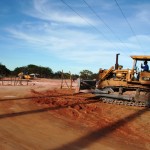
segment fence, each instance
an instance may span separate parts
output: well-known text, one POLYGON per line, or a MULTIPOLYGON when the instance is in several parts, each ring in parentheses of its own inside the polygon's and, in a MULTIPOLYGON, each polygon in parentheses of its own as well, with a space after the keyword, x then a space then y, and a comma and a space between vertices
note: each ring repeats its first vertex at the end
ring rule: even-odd
POLYGON ((19 86, 24 85, 28 85, 29 80, 25 79, 21 79, 18 77, 11 77, 9 78, 1 78, 0 81, 0 86, 16 86, 21 85, 19 86))
POLYGON ((70 76, 69 79, 65 79, 65 77, 62 69, 61 78, 61 84, 60 88, 62 89, 63 88, 68 88, 72 89, 72 77, 71 72, 69 72, 70 76), (67 82, 68 80, 69 82, 70 83, 67 82))

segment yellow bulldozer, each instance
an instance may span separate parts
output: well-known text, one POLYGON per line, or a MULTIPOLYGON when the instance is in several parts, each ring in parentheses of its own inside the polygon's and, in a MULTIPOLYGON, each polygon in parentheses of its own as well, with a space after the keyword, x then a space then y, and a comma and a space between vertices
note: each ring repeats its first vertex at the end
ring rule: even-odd
POLYGON ((22 79, 27 79, 27 80, 31 79, 30 75, 26 74, 22 72, 21 71, 18 75, 19 78, 22 79))
POLYGON ((78 86, 80 91, 87 89, 89 89, 95 96, 100 97, 101 100, 106 103, 114 103, 120 105, 141 106, 150 106, 150 70, 149 72, 148 67, 147 65, 147 70, 143 70, 144 68, 142 64, 141 64, 140 68, 141 66, 143 69, 139 70, 137 66, 141 63, 146 62, 146 63, 150 61, 150 56, 130 56, 133 60, 133 65, 132 69, 123 69, 123 66, 119 65, 118 62, 118 58, 119 54, 116 54, 116 62, 115 66, 110 67, 108 70, 102 69, 99 70, 98 77, 98 81, 84 80, 79 79, 78 82, 78 86))

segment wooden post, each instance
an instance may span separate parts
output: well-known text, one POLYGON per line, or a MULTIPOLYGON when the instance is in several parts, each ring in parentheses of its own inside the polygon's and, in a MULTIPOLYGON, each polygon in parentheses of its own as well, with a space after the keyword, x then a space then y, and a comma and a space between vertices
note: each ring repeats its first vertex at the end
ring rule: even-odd
POLYGON ((70 71, 69 70, 70 76, 70 89, 72 89, 72 75, 70 71))
POLYGON ((66 80, 65 81, 65 82, 68 88, 69 88, 69 86, 66 80))
POLYGON ((19 82, 19 78, 16 78, 16 85, 20 83, 17 82, 19 82))
POLYGON ((62 90, 63 82, 63 71, 62 69, 61 78, 61 87, 60 87, 62 90))
POLYGON ((12 84, 12 80, 13 80, 11 75, 11 86, 12 84))
POLYGON ((2 86, 3 84, 3 77, 2 79, 2 86))
MULTIPOLYGON (((21 78, 19 82, 20 84, 21 86, 22 84, 22 80, 21 78)), ((19 80, 19 79, 18 78, 18 80, 19 80)))
POLYGON ((15 76, 14 79, 14 85, 15 87, 16 78, 15 76))

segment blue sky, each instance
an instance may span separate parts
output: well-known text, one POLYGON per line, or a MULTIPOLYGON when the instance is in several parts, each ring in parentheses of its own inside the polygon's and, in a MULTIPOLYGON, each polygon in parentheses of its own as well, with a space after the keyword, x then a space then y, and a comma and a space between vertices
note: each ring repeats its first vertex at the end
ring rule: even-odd
POLYGON ((133 1, 129 0, 0 0, 0 62, 5 65, 11 70, 15 69, 17 67, 25 66, 29 64, 41 65, 42 66, 49 67, 55 72, 63 69, 66 72, 79 73, 81 70, 86 69, 90 70, 96 73, 101 68, 108 68, 115 64, 115 57, 116 53, 120 53, 119 60, 119 64, 123 65, 126 68, 132 68, 132 61, 129 55, 149 55, 150 45, 150 1, 146 0, 137 0, 133 1), (119 6, 118 8, 117 2, 119 6))

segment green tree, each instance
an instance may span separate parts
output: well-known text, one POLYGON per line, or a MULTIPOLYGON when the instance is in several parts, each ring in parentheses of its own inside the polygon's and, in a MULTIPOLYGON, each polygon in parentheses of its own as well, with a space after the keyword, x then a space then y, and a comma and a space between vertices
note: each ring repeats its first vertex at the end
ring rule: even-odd
POLYGON ((38 66, 31 64, 27 65, 29 66, 18 67, 14 69, 13 74, 16 75, 17 75, 21 72, 23 72, 25 74, 29 74, 33 73, 38 74, 41 76, 39 77, 50 78, 53 76, 53 72, 51 68, 47 67, 38 66))
POLYGON ((27 70, 25 66, 21 67, 19 67, 15 68, 13 72, 11 73, 16 76, 21 72, 25 72, 27 70))
POLYGON ((91 79, 92 78, 93 72, 88 70, 82 70, 84 71, 80 71, 80 77, 83 79, 91 79))
POLYGON ((39 69, 40 67, 36 65, 30 64, 27 66, 27 69, 30 74, 33 73, 39 73, 39 69))
POLYGON ((62 72, 60 71, 58 71, 54 73, 53 78, 57 79, 61 79, 62 72))
POLYGON ((65 80, 66 79, 70 79, 70 74, 68 73, 63 73, 64 75, 65 80))
POLYGON ((72 79, 75 80, 80 77, 78 76, 80 75, 75 74, 72 74, 72 79))
POLYGON ((40 65, 39 70, 40 72, 39 73, 41 77, 45 78, 49 78, 53 77, 53 72, 51 68, 47 67, 41 67, 40 65))
POLYGON ((99 80, 98 79, 98 73, 93 73, 91 77, 93 79, 99 80))
POLYGON ((11 75, 11 71, 10 70, 6 68, 6 66, 0 63, 0 75, 3 76, 7 76, 11 75))

